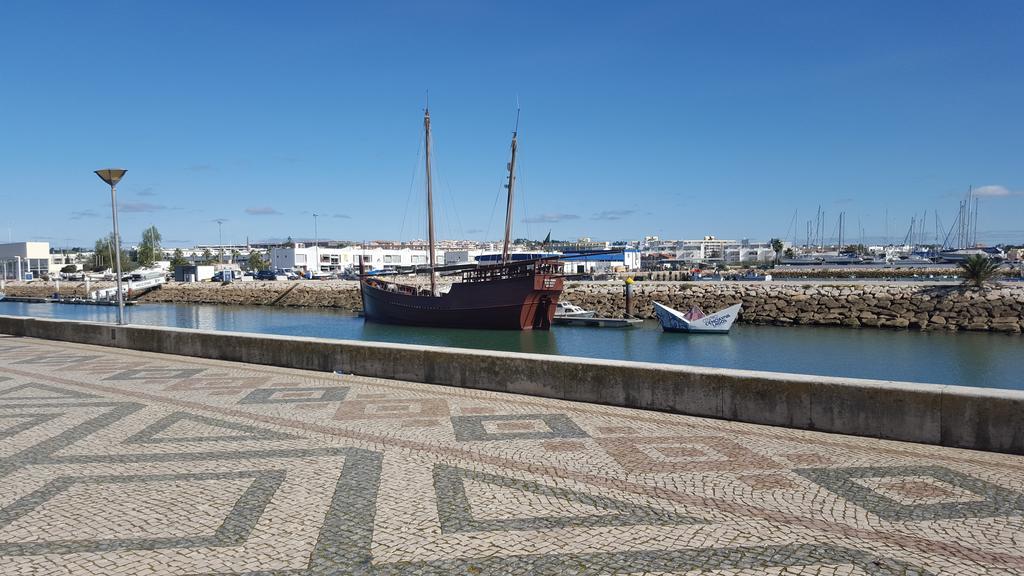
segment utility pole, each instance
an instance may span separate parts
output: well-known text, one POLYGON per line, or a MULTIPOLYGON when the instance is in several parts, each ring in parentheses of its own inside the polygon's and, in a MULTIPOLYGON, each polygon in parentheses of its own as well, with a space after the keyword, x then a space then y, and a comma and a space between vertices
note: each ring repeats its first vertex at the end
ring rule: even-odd
POLYGON ((219 241, 218 243, 220 252, 219 261, 222 265, 224 262, 224 251, 222 237, 222 223, 226 220, 218 218, 214 222, 218 223, 219 237, 219 241))
POLYGON ((315 248, 315 258, 316 272, 319 273, 320 271, 319 246, 318 236, 317 219, 319 214, 314 212, 312 215, 314 220, 314 226, 315 248))

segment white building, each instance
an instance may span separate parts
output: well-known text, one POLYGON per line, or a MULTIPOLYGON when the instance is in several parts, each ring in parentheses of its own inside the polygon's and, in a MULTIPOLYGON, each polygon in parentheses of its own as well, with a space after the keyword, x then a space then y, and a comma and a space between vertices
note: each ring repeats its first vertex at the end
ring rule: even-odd
MULTIPOLYGON (((290 269, 300 273, 327 274, 358 271, 360 255, 363 260, 366 271, 378 271, 429 265, 428 250, 417 248, 396 248, 350 246, 343 248, 333 248, 310 246, 297 242, 294 247, 275 247, 270 250, 270 260, 272 269, 290 269)), ((617 270, 634 270, 640 268, 640 254, 638 250, 628 249, 623 252, 577 257, 567 261, 566 269, 575 273, 617 270)), ((469 264, 477 261, 495 263, 500 257, 500 251, 476 249, 463 249, 447 250, 435 249, 435 261, 438 266, 469 264)), ((514 260, 539 256, 543 253, 513 252, 512 256, 514 260)))
MULTIPOLYGON (((271 268, 276 269, 290 269, 303 273, 311 271, 315 274, 329 274, 346 271, 358 270, 360 256, 367 271, 382 270, 429 264, 428 251, 419 249, 407 248, 390 249, 390 248, 350 246, 343 248, 311 247, 297 242, 294 247, 275 247, 270 250, 271 268)), ((435 262, 439 265, 445 262, 445 252, 435 249, 435 262)))
MULTIPOLYGON (((750 263, 763 264, 770 263, 775 257, 775 252, 769 243, 752 243, 746 240, 739 241, 718 239, 713 236, 706 236, 701 240, 684 240, 676 246, 676 260, 695 263, 712 263, 733 264, 750 263)), ((783 242, 783 250, 792 244, 788 242, 783 242)))
POLYGON ((0 277, 6 280, 27 279, 30 275, 36 279, 43 274, 49 274, 51 264, 49 242, 21 242, 19 243, 0 244, 0 277))
POLYGON ((565 274, 596 274, 639 270, 641 266, 641 254, 639 250, 633 249, 626 249, 620 252, 575 255, 567 254, 563 263, 565 274))

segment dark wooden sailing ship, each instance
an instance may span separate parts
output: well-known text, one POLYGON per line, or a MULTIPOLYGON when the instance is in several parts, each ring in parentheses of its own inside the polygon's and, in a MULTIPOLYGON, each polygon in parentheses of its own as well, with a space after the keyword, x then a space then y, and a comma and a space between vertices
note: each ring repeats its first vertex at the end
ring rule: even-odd
POLYGON ((436 327, 523 330, 550 328, 558 300, 563 288, 563 279, 556 259, 545 258, 511 261, 510 256, 510 242, 514 192, 518 125, 513 134, 508 172, 506 222, 501 262, 495 265, 482 265, 461 272, 461 281, 454 282, 446 292, 438 291, 434 232, 431 172, 431 138, 429 109, 424 115, 430 285, 430 291, 365 275, 360 268, 360 282, 364 316, 370 322, 436 327))

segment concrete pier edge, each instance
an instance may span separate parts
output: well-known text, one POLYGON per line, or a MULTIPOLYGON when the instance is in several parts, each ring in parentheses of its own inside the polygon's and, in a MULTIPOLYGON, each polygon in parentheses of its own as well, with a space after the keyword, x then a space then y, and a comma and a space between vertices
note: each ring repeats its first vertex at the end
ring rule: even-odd
POLYGON ((349 374, 529 395, 768 425, 1024 455, 1024 391, 806 375, 427 346, 213 331, 33 318, 0 315, 0 334, 317 371, 338 371, 349 374))

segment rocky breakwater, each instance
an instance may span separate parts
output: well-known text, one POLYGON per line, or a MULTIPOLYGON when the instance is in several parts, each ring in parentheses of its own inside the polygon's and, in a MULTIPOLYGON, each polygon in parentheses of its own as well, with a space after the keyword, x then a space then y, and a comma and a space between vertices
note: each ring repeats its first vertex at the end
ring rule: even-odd
POLYGON ((208 282, 186 283, 169 283, 140 297, 140 302, 250 305, 266 305, 304 307, 329 307, 355 312, 362 310, 357 281, 240 281, 226 284, 208 282))
MULTIPOLYGON (((652 300, 683 310, 697 304, 708 312, 742 302, 741 322, 780 325, 822 325, 927 330, 966 330, 1020 333, 1024 324, 1024 286, 993 287, 980 290, 957 287, 895 284, 807 285, 787 283, 739 283, 641 282, 634 285, 634 312, 637 316, 654 318, 652 300)), ((584 308, 596 310, 600 316, 621 317, 624 312, 623 284, 618 282, 574 282, 568 284, 563 298, 584 308)))
MULTIPOLYGON (((62 281, 58 283, 51 281, 32 281, 28 282, 16 281, 9 281, 4 283, 3 293, 9 297, 32 298, 52 298, 55 294, 66 298, 75 297, 84 298, 88 296, 85 282, 73 281, 62 281)), ((97 290, 114 286, 114 282, 102 281, 104 282, 89 282, 88 291, 92 292, 97 290)))

